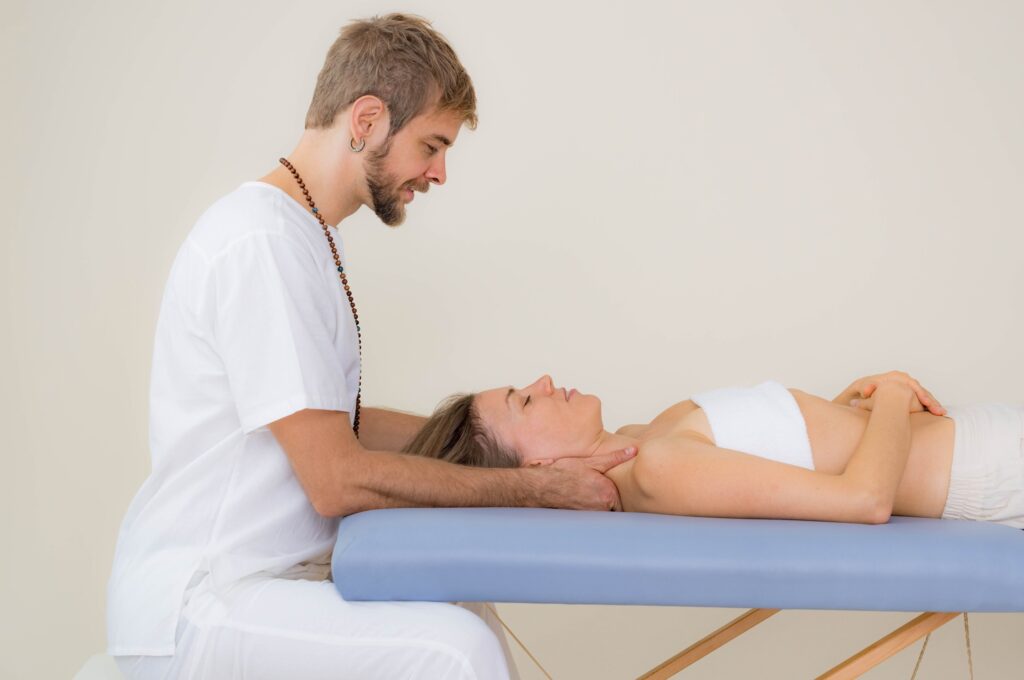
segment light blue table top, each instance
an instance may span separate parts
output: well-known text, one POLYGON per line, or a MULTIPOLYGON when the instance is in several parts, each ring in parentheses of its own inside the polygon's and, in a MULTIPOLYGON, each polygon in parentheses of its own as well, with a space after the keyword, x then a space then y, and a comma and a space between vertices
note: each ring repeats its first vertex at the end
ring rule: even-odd
POLYGON ((523 508, 419 508, 374 510, 343 518, 331 566, 336 585, 345 600, 473 601, 895 611, 1024 611, 1024 531, 998 525, 963 521, 895 517, 886 525, 870 525, 781 520, 748 520, 523 508))

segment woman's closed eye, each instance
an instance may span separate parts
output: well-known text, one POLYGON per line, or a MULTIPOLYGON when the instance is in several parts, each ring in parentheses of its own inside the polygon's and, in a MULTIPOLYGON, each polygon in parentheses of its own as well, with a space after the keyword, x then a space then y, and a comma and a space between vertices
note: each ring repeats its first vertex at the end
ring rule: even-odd
POLYGON ((523 404, 523 408, 525 409, 525 407, 529 404, 531 397, 532 396, 528 396, 525 400, 523 404))

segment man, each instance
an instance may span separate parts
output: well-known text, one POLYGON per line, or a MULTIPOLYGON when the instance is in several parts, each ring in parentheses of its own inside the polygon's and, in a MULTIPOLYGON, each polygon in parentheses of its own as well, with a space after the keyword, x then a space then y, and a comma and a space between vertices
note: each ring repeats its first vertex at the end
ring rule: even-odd
POLYGON ((298 147, 260 182, 246 182, 202 214, 175 259, 162 303, 154 350, 150 423, 153 470, 128 510, 120 532, 108 594, 108 649, 128 677, 289 678, 505 678, 515 674, 504 638, 481 606, 460 608, 442 603, 346 603, 325 578, 340 516, 374 508, 412 506, 538 506, 617 510, 618 492, 602 473, 630 457, 625 451, 597 460, 570 459, 542 469, 471 469, 397 452, 420 428, 424 419, 382 409, 362 408, 360 374, 361 330, 353 288, 348 281, 338 224, 366 204, 388 225, 399 226, 415 193, 445 183, 445 157, 463 125, 476 126, 475 96, 471 81, 448 43, 421 18, 390 15, 347 25, 326 56, 298 147))

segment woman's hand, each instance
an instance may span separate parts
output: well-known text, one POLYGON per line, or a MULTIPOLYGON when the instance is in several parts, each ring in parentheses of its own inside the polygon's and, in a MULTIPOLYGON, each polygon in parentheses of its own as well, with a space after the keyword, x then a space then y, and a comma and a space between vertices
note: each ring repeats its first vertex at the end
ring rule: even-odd
POLYGON ((886 373, 862 378, 851 384, 837 400, 843 403, 870 411, 874 405, 874 396, 877 390, 883 385, 893 383, 908 387, 914 394, 910 407, 910 413, 927 410, 935 415, 945 415, 946 410, 930 392, 921 386, 919 382, 905 372, 897 371, 891 371, 886 373))

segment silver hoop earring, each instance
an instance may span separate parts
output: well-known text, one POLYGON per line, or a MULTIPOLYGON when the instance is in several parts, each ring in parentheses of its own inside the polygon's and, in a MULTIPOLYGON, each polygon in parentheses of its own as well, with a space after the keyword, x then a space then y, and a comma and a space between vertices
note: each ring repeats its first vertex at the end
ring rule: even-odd
POLYGON ((365 147, 365 139, 360 140, 358 147, 355 144, 355 140, 350 137, 350 148, 352 151, 357 153, 362 151, 365 147))

